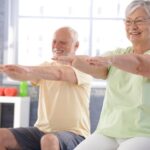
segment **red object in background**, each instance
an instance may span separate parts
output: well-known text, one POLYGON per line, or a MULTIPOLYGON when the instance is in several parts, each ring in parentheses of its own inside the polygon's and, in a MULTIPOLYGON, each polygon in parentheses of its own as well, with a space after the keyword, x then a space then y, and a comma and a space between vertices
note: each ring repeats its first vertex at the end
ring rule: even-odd
POLYGON ((0 87, 0 96, 4 96, 4 90, 5 88, 4 87, 0 87))
POLYGON ((13 87, 7 87, 5 88, 4 89, 4 96, 17 96, 18 92, 17 88, 13 87))

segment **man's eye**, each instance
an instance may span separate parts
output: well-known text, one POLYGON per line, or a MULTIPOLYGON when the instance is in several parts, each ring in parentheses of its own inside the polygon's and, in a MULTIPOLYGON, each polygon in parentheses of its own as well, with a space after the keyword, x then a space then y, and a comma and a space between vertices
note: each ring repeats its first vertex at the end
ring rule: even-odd
POLYGON ((127 25, 128 24, 131 24, 133 22, 129 20, 126 20, 127 25))
POLYGON ((134 22, 138 23, 142 23, 144 21, 142 20, 137 20, 134 22))

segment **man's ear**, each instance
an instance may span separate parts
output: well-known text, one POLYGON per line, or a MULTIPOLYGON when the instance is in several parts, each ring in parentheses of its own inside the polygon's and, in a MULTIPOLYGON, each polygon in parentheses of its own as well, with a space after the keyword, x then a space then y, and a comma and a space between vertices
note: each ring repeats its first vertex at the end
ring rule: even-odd
POLYGON ((76 51, 79 47, 79 41, 77 41, 75 45, 75 49, 76 51))

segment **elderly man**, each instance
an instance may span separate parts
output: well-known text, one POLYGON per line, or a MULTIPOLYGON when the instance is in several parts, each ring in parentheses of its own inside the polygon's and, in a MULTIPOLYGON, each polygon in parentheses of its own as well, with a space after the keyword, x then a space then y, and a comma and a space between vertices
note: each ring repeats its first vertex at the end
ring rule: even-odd
MULTIPOLYGON (((32 66, 10 65, 5 65, 1 66, 1 71, 10 77, 15 80, 27 80, 32 82, 32 84, 39 86, 38 117, 34 127, 26 128, 13 128, 9 129, 3 128, 0 129, 0 150, 12 149, 19 150, 72 150, 83 140, 89 135, 90 131, 89 110, 89 106, 90 84, 92 77, 76 69, 69 64, 51 60, 50 62, 46 62, 39 66, 32 66)), ((52 52, 54 57, 61 56, 74 56, 77 49, 78 49, 79 45, 77 32, 73 29, 69 27, 62 27, 57 30, 54 35, 52 43, 52 52)))

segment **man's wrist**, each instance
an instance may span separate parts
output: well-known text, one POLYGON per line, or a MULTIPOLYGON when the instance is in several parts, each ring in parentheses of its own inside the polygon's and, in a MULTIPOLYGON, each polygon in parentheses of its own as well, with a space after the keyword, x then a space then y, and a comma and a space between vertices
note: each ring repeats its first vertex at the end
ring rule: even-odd
POLYGON ((114 56, 110 56, 108 59, 108 65, 110 66, 114 64, 114 58, 115 60, 114 56))

